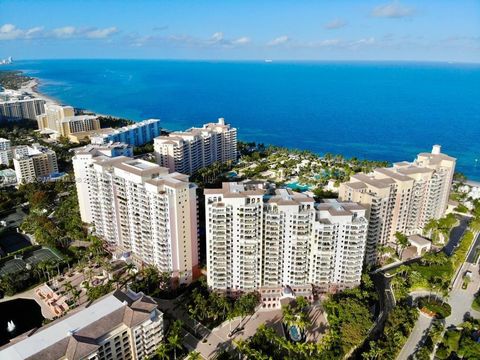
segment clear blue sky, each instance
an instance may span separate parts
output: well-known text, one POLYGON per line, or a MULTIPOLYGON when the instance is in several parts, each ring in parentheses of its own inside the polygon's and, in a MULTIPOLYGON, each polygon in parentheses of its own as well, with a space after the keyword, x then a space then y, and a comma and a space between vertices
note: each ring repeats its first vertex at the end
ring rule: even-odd
POLYGON ((189 59, 259 59, 354 60, 404 60, 480 62, 480 0, 385 1, 299 0, 295 1, 225 0, 220 1, 185 0, 157 1, 101 0, 0 0, 0 57, 12 56, 18 59, 75 58, 166 58, 189 59))

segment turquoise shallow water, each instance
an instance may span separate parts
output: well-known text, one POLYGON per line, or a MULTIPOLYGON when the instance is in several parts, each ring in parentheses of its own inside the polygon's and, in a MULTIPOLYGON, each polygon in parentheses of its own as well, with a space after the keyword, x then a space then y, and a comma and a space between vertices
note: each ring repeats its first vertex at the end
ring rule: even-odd
POLYGON ((385 63, 363 62, 352 63, 302 62, 220 62, 117 60, 46 60, 42 61, 22 61, 8 67, 24 70, 29 74, 43 79, 39 90, 68 104, 106 114, 111 114, 139 120, 152 117, 160 118, 166 129, 182 129, 223 117, 239 128, 240 139, 311 150, 320 153, 330 152, 356 157, 391 161, 410 160, 420 151, 430 151, 432 145, 439 142, 445 152, 458 158, 458 170, 467 174, 471 179, 480 180, 480 148, 477 143, 480 136, 480 65, 436 63, 385 63))

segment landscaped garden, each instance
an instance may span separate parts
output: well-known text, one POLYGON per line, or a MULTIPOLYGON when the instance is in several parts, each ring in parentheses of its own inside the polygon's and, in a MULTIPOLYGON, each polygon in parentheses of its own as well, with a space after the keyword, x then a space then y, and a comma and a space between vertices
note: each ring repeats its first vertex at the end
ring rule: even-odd
POLYGON ((430 316, 434 317, 437 319, 444 319, 449 316, 450 316, 451 312, 451 306, 447 303, 435 297, 425 297, 418 299, 418 308, 423 312, 430 316))
POLYGON ((480 359, 480 345, 479 341, 480 335, 480 320, 471 318, 467 320, 457 328, 451 328, 446 331, 443 338, 439 344, 435 356, 438 359, 454 359, 458 358, 469 359, 480 359))

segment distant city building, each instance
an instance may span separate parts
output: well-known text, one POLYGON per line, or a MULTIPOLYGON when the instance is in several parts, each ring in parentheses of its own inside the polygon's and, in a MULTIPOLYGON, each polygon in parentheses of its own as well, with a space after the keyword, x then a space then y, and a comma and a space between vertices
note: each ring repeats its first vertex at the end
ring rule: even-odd
POLYGON ((52 150, 38 144, 34 144, 31 146, 20 146, 14 148, 14 156, 13 161, 18 183, 26 183, 49 178, 50 177, 58 172, 58 167, 56 153, 52 150))
POLYGON ((95 160, 112 158, 120 156, 131 157, 133 156, 133 148, 131 145, 120 143, 112 143, 105 145, 86 145, 86 146, 74 149, 75 154, 72 159, 73 167, 75 175, 77 192, 81 217, 82 221, 88 223, 93 223, 92 212, 92 206, 91 197, 96 198, 96 195, 89 191, 89 177, 91 166, 95 160))
POLYGON ((4 138, 0 138, 0 164, 8 166, 10 162, 12 159, 13 154, 11 148, 11 144, 10 140, 4 138))
POLYGON ((206 225, 208 284, 212 289, 234 292, 272 288, 276 294, 279 287, 303 287, 310 284, 321 291, 334 291, 356 286, 360 281, 365 248, 368 223, 365 217, 366 209, 358 204, 332 201, 315 204, 314 199, 303 194, 293 192, 289 189, 270 189, 268 184, 250 181, 242 183, 223 183, 222 189, 205 189, 206 225))
POLYGON ((64 106, 48 103, 45 106, 45 113, 37 116, 38 128, 45 133, 51 132, 53 137, 57 138, 61 136, 70 138, 70 135, 82 132, 91 132, 100 129, 100 122, 96 116, 86 115, 75 115, 73 107, 69 106, 64 106))
POLYGON ((414 163, 402 162, 396 163, 390 168, 377 168, 370 174, 361 173, 351 176, 350 181, 340 185, 339 192, 339 198, 344 201, 354 201, 360 203, 368 208, 369 224, 366 259, 366 263, 375 263, 378 259, 378 246, 384 246, 388 244, 395 246, 396 242, 395 232, 411 235, 422 233, 424 226, 432 219, 438 219, 444 216, 447 205, 456 162, 454 158, 441 153, 441 146, 435 145, 431 153, 420 153, 414 163))
POLYGON ((189 129, 184 132, 174 132, 166 136, 157 137, 154 141, 154 148, 157 160, 160 165, 168 168, 172 171, 177 171, 186 174, 192 175, 200 169, 208 166, 216 162, 225 163, 229 161, 235 161, 237 158, 237 130, 224 122, 224 118, 220 118, 218 123, 212 123, 206 124, 201 128, 193 128, 189 129))
POLYGON ((188 176, 177 173, 169 173, 168 169, 153 163, 121 156, 112 158, 100 157, 92 161, 87 170, 82 167, 82 172, 76 173, 76 177, 84 176, 87 182, 88 202, 80 202, 80 206, 90 206, 90 209, 82 209, 80 213, 85 214, 86 221, 90 218, 96 234, 102 237, 119 254, 129 254, 136 263, 156 266, 160 271, 171 273, 173 278, 180 283, 189 283, 197 273, 198 264, 196 186, 188 181, 188 176))
POLYGON ((132 125, 127 126, 116 129, 111 129, 108 131, 104 131, 94 134, 90 138, 92 144, 107 144, 111 142, 120 142, 135 146, 140 146, 154 140, 153 139, 161 134, 160 120, 156 119, 148 119, 150 120, 145 120, 132 125))
POLYGON ((36 120, 36 117, 44 112, 44 108, 45 100, 34 98, 17 91, 11 90, 6 90, 0 93, 0 123, 3 121, 14 121, 24 119, 36 120))
POLYGON ((3 169, 5 170, 0 170, 0 188, 8 186, 16 185, 17 183, 17 179, 15 171, 12 169, 3 169))
POLYGON ((156 347, 160 344, 164 336, 163 314, 158 309, 156 302, 151 298, 140 293, 124 292, 118 290, 113 293, 106 295, 87 307, 77 309, 28 335, 22 335, 16 338, 12 339, 10 343, 0 348, 0 358, 12 360, 34 359, 67 360, 120 359, 140 360, 154 355, 156 347))

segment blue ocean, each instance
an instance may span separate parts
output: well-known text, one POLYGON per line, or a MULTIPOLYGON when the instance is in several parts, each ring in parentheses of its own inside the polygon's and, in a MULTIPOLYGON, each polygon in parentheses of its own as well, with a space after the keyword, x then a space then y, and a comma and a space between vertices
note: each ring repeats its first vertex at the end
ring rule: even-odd
POLYGON ((322 154, 326 152, 341 154, 345 156, 389 161, 412 160, 418 152, 431 150, 432 144, 441 144, 444 152, 458 159, 457 169, 473 180, 480 180, 480 64, 369 62, 245 62, 136 60, 43 60, 39 61, 20 61, 4 69, 19 69, 41 80, 40 91, 66 104, 107 114, 138 120, 149 118, 161 118, 164 129, 179 130, 213 121, 221 116, 238 128, 240 139, 309 150, 322 154))

